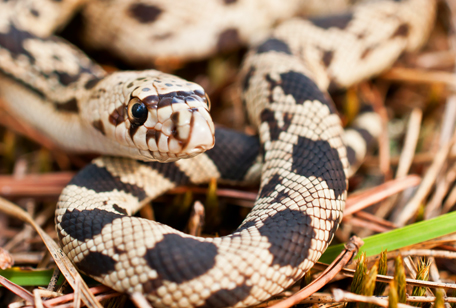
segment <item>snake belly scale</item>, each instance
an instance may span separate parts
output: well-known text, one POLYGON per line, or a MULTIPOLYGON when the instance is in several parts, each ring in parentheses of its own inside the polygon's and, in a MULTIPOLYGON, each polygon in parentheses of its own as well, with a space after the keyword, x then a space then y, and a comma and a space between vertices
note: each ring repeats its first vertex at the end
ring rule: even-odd
POLYGON ((142 292, 155 307, 240 307, 254 305, 284 290, 298 280, 311 268, 328 246, 341 219, 346 197, 349 165, 342 127, 337 113, 325 91, 329 87, 345 87, 382 71, 404 51, 418 48, 425 40, 434 18, 435 2, 428 0, 374 2, 360 5, 345 14, 326 19, 290 19, 275 29, 270 36, 252 48, 245 59, 241 72, 242 95, 251 122, 257 127, 259 139, 228 130, 215 129, 208 115, 208 99, 200 86, 156 71, 106 73, 73 47, 59 38, 33 32, 32 26, 25 25, 20 11, 11 3, 2 3, 4 17, 0 25, 0 95, 12 113, 24 121, 28 120, 67 150, 94 151, 122 157, 99 157, 80 172, 62 192, 56 211, 56 227, 61 248, 81 271, 116 290, 127 293, 142 292), (130 216, 148 201, 177 185, 206 182, 214 178, 230 183, 260 182, 260 191, 254 207, 237 230, 228 236, 213 238, 201 238, 188 235, 157 222, 130 216), (44 113, 34 117, 26 113, 32 105, 44 113), (213 146, 214 134, 217 144, 214 149, 201 153, 213 146), (172 162, 164 165, 153 160, 172 162), (54 117, 55 124, 44 119, 54 117))

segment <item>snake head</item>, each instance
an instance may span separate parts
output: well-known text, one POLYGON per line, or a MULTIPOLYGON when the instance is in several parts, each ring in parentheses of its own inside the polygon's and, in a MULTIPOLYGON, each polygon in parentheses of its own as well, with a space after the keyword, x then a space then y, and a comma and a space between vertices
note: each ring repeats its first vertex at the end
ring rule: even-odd
POLYGON ((121 83, 124 101, 109 114, 109 122, 115 126, 113 134, 118 143, 131 148, 136 148, 140 154, 139 158, 143 160, 167 162, 173 161, 183 158, 190 158, 212 148, 215 142, 213 122, 209 114, 210 104, 209 98, 201 86, 174 76, 151 70, 133 74, 121 83))

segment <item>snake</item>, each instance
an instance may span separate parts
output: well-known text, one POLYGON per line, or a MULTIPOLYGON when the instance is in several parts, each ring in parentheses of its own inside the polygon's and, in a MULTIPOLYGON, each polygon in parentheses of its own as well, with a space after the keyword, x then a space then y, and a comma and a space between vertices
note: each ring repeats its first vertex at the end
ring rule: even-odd
MULTIPOLYGON (((268 5, 255 1, 228 0, 208 2, 214 27, 202 20, 202 28, 210 28, 211 35, 192 33, 182 39, 181 49, 190 45, 190 55, 186 58, 180 50, 170 54, 168 59, 197 59, 215 52, 224 44, 229 47, 248 42, 250 47, 240 70, 238 83, 249 120, 257 130, 257 136, 247 135, 232 130, 215 127, 209 114, 210 102, 203 88, 197 84, 155 70, 106 72, 77 48, 53 34, 79 7, 79 1, 26 0, 0 2, 0 96, 7 110, 21 121, 27 122, 66 151, 99 153, 103 155, 81 170, 62 192, 57 205, 55 221, 59 245, 79 270, 115 290, 129 294, 140 291, 155 307, 243 307, 258 304, 281 292, 302 278, 328 247, 342 218, 351 166, 355 164, 365 136, 379 132, 370 115, 359 128, 345 135, 338 113, 327 93, 327 89, 346 88, 391 66, 403 52, 415 50, 424 44, 432 28, 436 7, 434 0, 373 1, 357 4, 345 12, 326 16, 308 17, 301 15, 291 18, 303 2, 267 1, 268 5), (158 222, 132 216, 142 206, 169 189, 180 185, 206 183, 212 179, 228 184, 261 183, 255 205, 240 226, 230 235, 219 237, 198 237, 189 235, 158 222), (247 9, 247 13, 225 21, 220 13, 247 9), (235 25, 252 24, 254 29, 243 32, 235 27, 235 25), (47 8, 51 12, 48 18, 43 17, 47 8), (42 26, 43 18, 50 23, 42 26)), ((173 11, 177 13, 175 25, 187 22, 190 26, 182 32, 195 31, 198 11, 206 12, 203 5, 190 5, 158 1, 109 1, 114 9, 108 9, 104 1, 88 1, 82 10, 92 17, 92 40, 107 48, 113 43, 112 51, 132 62, 158 57, 164 61, 162 50, 146 44, 145 40, 179 40, 179 29, 149 35, 143 26, 165 30, 173 11), (136 29, 139 35, 132 37, 139 41, 123 45, 136 29), (133 30, 120 30, 120 25, 129 25, 133 30), (125 24, 117 21, 125 17, 125 24)))

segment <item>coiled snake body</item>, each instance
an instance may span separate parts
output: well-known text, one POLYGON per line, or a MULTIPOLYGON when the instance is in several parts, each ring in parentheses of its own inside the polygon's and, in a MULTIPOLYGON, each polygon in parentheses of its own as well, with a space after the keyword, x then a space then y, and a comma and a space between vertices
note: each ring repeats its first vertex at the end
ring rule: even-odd
MULTIPOLYGON (((252 48, 244 62, 241 74, 243 96, 251 122, 258 128, 260 140, 227 130, 215 130, 207 112, 207 98, 200 86, 156 71, 126 72, 107 75, 80 52, 56 37, 43 38, 46 33, 25 24, 21 6, 8 2, 0 4, 1 19, 0 30, 0 93, 12 113, 31 122, 61 146, 69 150, 92 151, 131 158, 101 157, 83 169, 62 192, 56 212, 57 233, 63 249, 81 271, 116 290, 129 293, 142 292, 157 307, 206 307, 247 306, 258 303, 283 290, 302 277, 319 258, 329 244, 341 219, 346 195, 349 162, 338 115, 324 91, 330 86, 346 87, 391 65, 402 52, 420 47, 430 31, 436 3, 427 0, 391 1, 358 5, 351 12, 331 18, 291 19, 277 27, 268 38, 252 48), (145 203, 170 188, 187 183, 202 183, 212 178, 230 182, 261 182, 261 188, 255 206, 238 229, 232 235, 216 238, 200 238, 187 235, 160 223, 130 216, 145 203), (213 132, 218 145, 208 152, 168 164, 144 161, 156 160, 169 161, 196 155, 213 146, 213 132)), ((225 1, 225 5, 242 5, 243 1, 225 1)))

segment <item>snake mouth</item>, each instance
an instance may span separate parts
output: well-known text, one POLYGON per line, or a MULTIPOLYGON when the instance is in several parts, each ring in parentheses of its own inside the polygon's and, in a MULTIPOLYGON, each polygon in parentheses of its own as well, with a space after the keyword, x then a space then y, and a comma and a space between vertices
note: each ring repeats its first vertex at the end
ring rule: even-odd
MULTIPOLYGON (((148 130, 145 135, 148 153, 155 159, 159 161, 170 161, 182 158, 190 158, 202 153, 212 148, 215 142, 214 131, 214 125, 206 109, 202 107, 196 108, 190 108, 180 109, 173 113, 163 123, 158 121, 152 126, 148 126, 147 120, 144 127, 148 130)), ((152 114, 157 110, 149 110, 149 119, 155 118, 152 114)), ((153 123, 151 119, 149 125, 153 123)))

